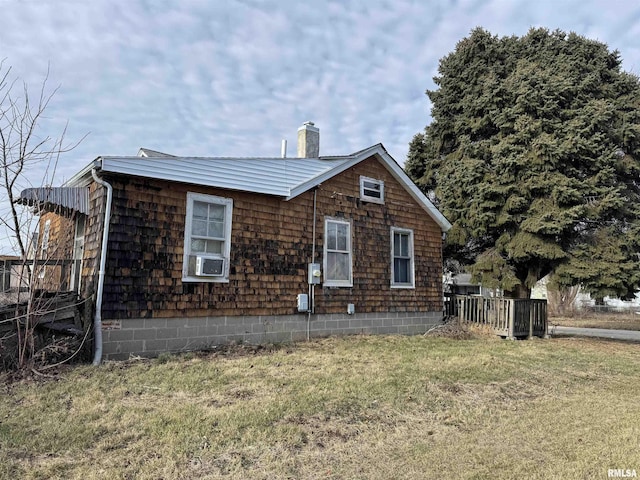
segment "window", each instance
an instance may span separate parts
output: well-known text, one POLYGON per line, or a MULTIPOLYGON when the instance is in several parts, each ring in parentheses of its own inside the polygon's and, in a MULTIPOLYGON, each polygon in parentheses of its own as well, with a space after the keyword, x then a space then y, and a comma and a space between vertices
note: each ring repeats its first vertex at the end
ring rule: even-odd
POLYGON ((391 228, 391 255, 392 259, 391 268, 391 286, 395 288, 415 288, 414 278, 413 245, 413 231, 407 229, 391 228))
MULTIPOLYGON (((47 219, 43 226, 43 232, 41 238, 41 252, 40 257, 45 263, 48 259, 49 240, 50 234, 51 224, 51 220, 47 219)), ((38 278, 42 279, 45 278, 46 264, 42 265, 38 273, 38 278)))
POLYGON ((70 290, 78 292, 80 291, 81 281, 81 269, 83 256, 86 215, 78 214, 76 219, 76 223, 72 259, 70 286, 70 290))
POLYGON ((228 282, 230 251, 232 209, 233 203, 232 199, 188 192, 185 227, 183 267, 183 281, 228 282))
POLYGON ((0 292, 4 292, 10 290, 11 286, 11 276, 12 264, 10 260, 4 260, 0 265, 0 292))
POLYGON ((351 240, 351 222, 344 220, 328 218, 325 221, 324 262, 324 286, 340 286, 349 287, 353 286, 352 277, 351 240))
POLYGON ((51 220, 47 219, 44 224, 43 229, 41 244, 41 259, 45 259, 49 245, 49 241, 51 224, 51 220))
POLYGON ((384 202, 384 183, 383 181, 361 176, 360 179, 360 198, 365 201, 383 204, 384 202))

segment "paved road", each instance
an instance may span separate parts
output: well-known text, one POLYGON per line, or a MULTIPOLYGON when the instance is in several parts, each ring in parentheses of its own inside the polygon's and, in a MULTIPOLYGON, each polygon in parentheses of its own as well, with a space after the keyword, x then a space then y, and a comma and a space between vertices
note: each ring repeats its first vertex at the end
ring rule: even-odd
POLYGON ((549 327, 549 332, 551 336, 558 335, 583 336, 625 340, 640 341, 640 331, 619 330, 592 328, 566 327, 560 326, 549 327))

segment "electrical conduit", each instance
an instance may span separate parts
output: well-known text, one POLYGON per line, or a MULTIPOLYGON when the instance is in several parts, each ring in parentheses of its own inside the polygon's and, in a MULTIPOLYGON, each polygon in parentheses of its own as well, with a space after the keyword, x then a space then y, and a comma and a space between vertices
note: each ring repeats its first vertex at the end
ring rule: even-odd
MULTIPOLYGON (((310 278, 308 278, 309 282, 308 291, 308 300, 309 302, 307 316, 307 341, 310 341, 310 328, 311 314, 315 312, 315 285, 311 283, 310 278)), ((317 186, 313 192, 313 204, 312 249, 311 263, 315 263, 316 235, 316 226, 317 204, 317 186)), ((312 273, 308 272, 308 276, 312 273)))

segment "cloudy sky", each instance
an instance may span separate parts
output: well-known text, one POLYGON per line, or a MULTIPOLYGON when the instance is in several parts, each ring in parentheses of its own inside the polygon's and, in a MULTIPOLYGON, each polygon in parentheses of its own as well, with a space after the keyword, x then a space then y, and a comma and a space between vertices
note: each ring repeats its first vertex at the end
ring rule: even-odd
MULTIPOLYGON (((430 122, 430 106, 424 90, 432 87, 439 59, 454 49, 457 42, 478 25, 497 35, 524 35, 531 26, 575 32, 600 41, 621 52, 624 70, 640 74, 640 3, 624 0, 298 0, 1 0, 0 59, 36 93, 49 67, 49 87, 60 87, 50 105, 39 135, 57 137, 68 121, 66 137, 69 144, 88 134, 78 147, 63 156, 57 171, 57 185, 99 155, 135 155, 140 146, 180 155, 215 156, 279 156, 281 139, 289 140, 289 156, 295 155, 296 130, 304 121, 313 120, 320 129, 321 155, 347 154, 380 142, 403 165, 411 137, 430 122)), ((40 182, 41 172, 35 169, 29 173, 33 184, 40 182)))

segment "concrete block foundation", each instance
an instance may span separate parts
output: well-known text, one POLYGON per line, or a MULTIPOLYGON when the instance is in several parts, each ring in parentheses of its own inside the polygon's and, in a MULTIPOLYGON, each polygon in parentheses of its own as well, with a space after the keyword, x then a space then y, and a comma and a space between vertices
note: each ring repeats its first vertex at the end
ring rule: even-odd
POLYGON ((309 322, 306 315, 264 316, 225 316, 215 317, 140 319, 112 320, 105 322, 103 329, 103 360, 121 360, 133 355, 145 357, 154 357, 165 352, 180 352, 206 349, 218 345, 233 343, 262 344, 292 342, 306 339, 308 330, 310 338, 337 335, 364 334, 396 334, 411 335, 424 333, 433 326, 442 323, 443 317, 442 312, 390 312, 386 313, 337 314, 311 315, 309 322))

